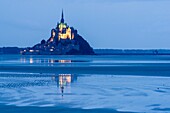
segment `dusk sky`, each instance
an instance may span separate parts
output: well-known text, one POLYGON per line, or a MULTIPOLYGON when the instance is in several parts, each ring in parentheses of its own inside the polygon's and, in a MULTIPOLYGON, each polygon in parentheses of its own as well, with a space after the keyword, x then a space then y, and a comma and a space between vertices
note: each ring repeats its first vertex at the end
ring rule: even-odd
POLYGON ((50 36, 50 32, 52 28, 56 27, 56 23, 60 21, 62 8, 63 8, 65 21, 69 26, 73 26, 76 30, 77 29, 79 34, 88 41, 93 48, 101 48, 124 49, 141 49, 161 48, 170 49, 170 0, 61 0, 63 1, 55 0, 0 0, 0 47, 7 46, 12 46, 25 47, 32 46, 38 43, 43 39, 47 40, 50 36))

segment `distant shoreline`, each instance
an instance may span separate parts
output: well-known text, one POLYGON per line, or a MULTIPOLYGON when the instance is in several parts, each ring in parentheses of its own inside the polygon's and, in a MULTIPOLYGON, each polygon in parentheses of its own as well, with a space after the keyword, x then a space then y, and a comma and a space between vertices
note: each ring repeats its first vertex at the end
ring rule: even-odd
MULTIPOLYGON (((94 49, 95 55, 170 55, 170 49, 94 49)), ((1 47, 0 50, 0 55, 7 54, 21 54, 21 50, 22 51, 26 48, 10 47, 1 47)), ((37 55, 35 54, 29 54, 32 55, 37 55)), ((45 54, 41 54, 39 55, 43 55, 45 54)), ((47 54, 45 55, 49 55, 51 54, 47 54)))

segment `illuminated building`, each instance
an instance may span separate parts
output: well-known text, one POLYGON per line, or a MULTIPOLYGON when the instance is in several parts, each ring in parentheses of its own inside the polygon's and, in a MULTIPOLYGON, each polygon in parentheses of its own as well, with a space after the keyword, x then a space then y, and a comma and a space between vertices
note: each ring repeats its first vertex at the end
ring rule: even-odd
POLYGON ((77 31, 73 29, 75 28, 71 27, 71 28, 67 25, 68 24, 64 22, 64 14, 62 10, 62 14, 60 23, 58 23, 56 28, 51 30, 51 36, 48 42, 50 43, 51 42, 56 41, 60 41, 62 38, 63 40, 67 39, 71 40, 75 38, 74 37, 77 31))
MULTIPOLYGON (((39 43, 33 46, 34 47, 29 47, 22 51, 21 50, 21 54, 28 55, 64 55, 94 55, 94 52, 92 46, 91 48, 87 41, 82 38, 73 27, 69 27, 65 22, 64 18, 64 14, 62 10, 61 21, 57 23, 56 27, 51 30, 51 35, 49 39, 48 40, 44 40, 44 39, 39 43)), ((61 60, 61 63, 67 63, 70 61, 65 61, 61 60)))

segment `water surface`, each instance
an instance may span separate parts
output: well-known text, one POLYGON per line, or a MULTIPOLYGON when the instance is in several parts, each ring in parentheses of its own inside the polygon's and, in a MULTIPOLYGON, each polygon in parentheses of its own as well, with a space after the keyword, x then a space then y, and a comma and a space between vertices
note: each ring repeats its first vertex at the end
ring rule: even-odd
POLYGON ((7 113, 10 112, 19 112, 21 110, 25 112, 30 112, 30 110, 37 112, 69 112, 67 111, 76 112, 111 112, 109 113, 119 112, 170 112, 170 101, 167 100, 170 98, 170 56, 32 56, 4 55, 0 57, 0 106, 3 111, 7 113), (13 111, 9 109, 7 108, 13 108, 13 111))

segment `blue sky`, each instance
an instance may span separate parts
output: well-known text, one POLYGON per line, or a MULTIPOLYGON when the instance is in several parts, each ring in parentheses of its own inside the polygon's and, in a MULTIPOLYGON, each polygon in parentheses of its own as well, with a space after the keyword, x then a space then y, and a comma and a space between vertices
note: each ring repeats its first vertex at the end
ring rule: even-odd
POLYGON ((39 42, 43 39, 47 40, 50 36, 51 29, 55 27, 57 22, 60 21, 62 7, 64 9, 65 21, 71 26, 78 30, 79 34, 83 36, 90 44, 94 48, 106 48, 135 49, 168 48, 170 49, 170 0, 61 0, 63 1, 55 0, 0 0, 0 47, 5 46, 12 46, 25 47, 32 46, 39 42))

